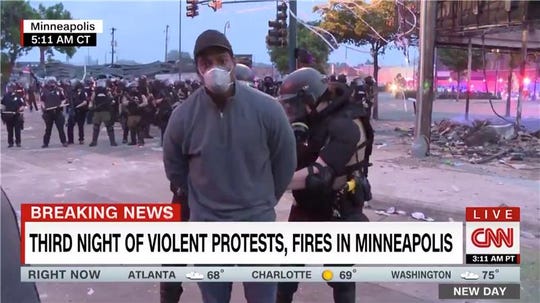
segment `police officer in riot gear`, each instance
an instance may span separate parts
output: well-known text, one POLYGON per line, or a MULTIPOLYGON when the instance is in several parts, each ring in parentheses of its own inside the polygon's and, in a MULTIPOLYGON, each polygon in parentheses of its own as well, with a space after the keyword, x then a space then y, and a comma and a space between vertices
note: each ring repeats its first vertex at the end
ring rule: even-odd
POLYGON ((2 98, 1 103, 1 110, 2 108, 1 116, 2 122, 6 125, 8 136, 8 146, 9 148, 13 147, 14 143, 14 135, 15 137, 15 143, 17 147, 21 147, 21 131, 23 123, 23 113, 25 105, 25 101, 19 94, 15 93, 16 88, 16 84, 8 84, 7 89, 7 94, 2 98))
POLYGON ((66 98, 62 90, 58 87, 55 79, 48 79, 46 83, 40 98, 43 115, 42 114, 45 124, 45 133, 43 139, 43 144, 42 148, 46 148, 48 147, 52 131, 53 124, 55 124, 59 134, 60 140, 63 146, 67 148, 66 136, 64 131, 65 119, 63 112, 63 108, 67 105, 66 98))
POLYGON ((68 112, 67 135, 68 139, 68 144, 74 144, 74 130, 76 124, 78 128, 78 136, 79 144, 84 144, 84 125, 86 120, 86 116, 88 112, 88 96, 85 89, 83 84, 78 80, 74 80, 72 86, 73 88, 71 96, 70 101, 68 112))
MULTIPOLYGON (((297 152, 298 166, 290 185, 295 201, 290 212, 289 221, 369 221, 363 213, 364 202, 371 199, 370 187, 367 178, 367 168, 373 140, 373 134, 369 121, 365 119, 367 115, 363 107, 351 101, 351 89, 346 85, 339 82, 328 83, 325 77, 313 68, 302 68, 292 73, 285 78, 280 88, 278 99, 283 106, 291 122, 297 138, 297 152), (349 191, 348 182, 355 182, 354 191, 349 191)), ((334 303, 355 303, 355 283, 329 283, 333 290, 334 303)), ((279 283, 277 303, 291 303, 299 283, 279 283)))
POLYGON ((122 139, 122 143, 125 144, 128 142, 129 129, 127 123, 127 119, 128 115, 126 106, 124 106, 122 102, 124 98, 124 97, 127 93, 129 82, 126 80, 121 80, 118 85, 118 94, 117 99, 119 103, 120 123, 122 128, 123 134, 122 139))
POLYGON ((163 136, 165 132, 170 116, 174 108, 179 105, 180 100, 178 95, 175 91, 173 81, 166 81, 162 90, 159 94, 160 98, 156 99, 156 105, 157 109, 156 116, 156 121, 161 131, 161 139, 160 144, 163 145, 163 136))
POLYGON ((128 126, 131 138, 129 145, 139 145, 140 147, 144 146, 144 130, 141 123, 144 107, 148 105, 148 102, 145 95, 139 92, 137 83, 133 83, 128 86, 128 93, 123 95, 122 102, 122 106, 126 109, 127 113, 127 126, 128 126))
POLYGON ((96 87, 91 99, 90 108, 93 109, 93 130, 92 141, 89 146, 96 146, 99 134, 101 123, 105 125, 111 146, 117 146, 115 139, 113 126, 115 121, 112 118, 112 112, 114 104, 114 100, 110 92, 107 88, 105 80, 99 80, 96 87))

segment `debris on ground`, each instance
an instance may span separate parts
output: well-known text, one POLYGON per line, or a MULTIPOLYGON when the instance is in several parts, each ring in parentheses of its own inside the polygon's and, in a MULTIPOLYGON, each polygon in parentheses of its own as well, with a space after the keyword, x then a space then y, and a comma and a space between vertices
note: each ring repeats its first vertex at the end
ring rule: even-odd
MULTIPOLYGON (((540 156, 540 132, 535 132, 531 133, 524 131, 516 131, 514 124, 498 125, 492 125, 488 120, 477 120, 470 124, 466 124, 446 119, 433 125, 431 132, 431 154, 437 156, 451 156, 473 164, 482 164, 502 159, 508 164, 515 165, 509 161, 516 161, 520 162, 529 160, 537 163, 540 156)), ((444 163, 452 166, 455 161, 448 159, 444 163)), ((396 128, 395 131, 403 132, 405 130, 396 128)), ((523 167, 521 163, 518 167, 523 167)))
POLYGON ((426 217, 423 212, 413 212, 412 214, 411 212, 411 217, 417 220, 432 222, 434 221, 434 219, 430 217, 426 217))
POLYGON ((399 210, 394 207, 390 207, 385 210, 381 209, 375 211, 376 214, 385 216, 398 215, 407 215, 407 212, 402 210, 399 210))

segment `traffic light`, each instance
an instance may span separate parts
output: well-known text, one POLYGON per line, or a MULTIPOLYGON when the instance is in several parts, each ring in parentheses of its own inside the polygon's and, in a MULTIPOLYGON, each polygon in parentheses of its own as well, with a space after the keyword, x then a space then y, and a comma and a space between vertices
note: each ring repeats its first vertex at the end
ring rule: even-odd
POLYGON ((215 11, 217 11, 217 10, 222 8, 222 0, 211 0, 209 4, 207 5, 210 7, 215 11))
POLYGON ((266 43, 270 46, 279 47, 287 47, 287 11, 288 9, 287 4, 283 2, 283 3, 277 5, 277 9, 276 20, 267 22, 270 28, 268 31, 268 35, 266 39, 266 43))
POLYGON ((270 28, 268 31, 268 35, 266 41, 269 46, 272 46, 283 47, 287 46, 287 24, 284 23, 279 21, 269 21, 268 24, 270 28))
POLYGON ((286 3, 285 2, 281 2, 283 3, 277 5, 277 15, 276 17, 277 21, 281 21, 285 23, 286 25, 287 19, 287 12, 288 8, 286 3))
POLYGON ((193 18, 199 15, 198 10, 198 0, 186 0, 187 4, 186 9, 187 9, 186 16, 189 17, 193 18))

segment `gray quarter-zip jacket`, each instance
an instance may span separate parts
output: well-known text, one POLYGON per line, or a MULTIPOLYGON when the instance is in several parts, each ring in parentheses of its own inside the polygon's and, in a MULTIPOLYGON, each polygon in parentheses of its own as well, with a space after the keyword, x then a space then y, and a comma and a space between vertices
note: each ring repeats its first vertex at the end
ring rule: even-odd
POLYGON ((203 88, 196 90, 184 103, 173 111, 164 135, 163 152, 165 172, 172 185, 188 192, 191 221, 275 221, 275 206, 291 181, 296 165, 295 138, 285 113, 279 103, 270 96, 237 81, 235 85, 235 92, 221 111, 203 88))

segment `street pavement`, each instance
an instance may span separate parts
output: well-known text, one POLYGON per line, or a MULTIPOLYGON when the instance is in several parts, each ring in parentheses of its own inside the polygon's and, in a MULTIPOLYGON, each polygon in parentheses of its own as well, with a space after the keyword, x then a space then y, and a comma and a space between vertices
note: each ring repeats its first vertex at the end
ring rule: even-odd
MULTIPOLYGON (((522 237, 523 281, 522 302, 536 302, 540 295, 538 291, 539 237, 540 185, 537 171, 502 170, 488 166, 450 166, 429 160, 414 160, 407 153, 408 148, 392 130, 397 125, 413 126, 414 116, 411 111, 405 112, 402 101, 392 100, 387 94, 382 94, 380 110, 381 121, 374 122, 377 132, 376 141, 387 145, 374 150, 370 179, 373 187, 374 199, 366 213, 372 221, 402 221, 415 220, 407 216, 380 216, 373 211, 391 206, 410 212, 421 211, 438 221, 463 220, 464 207, 468 205, 520 205, 524 210, 521 215, 527 218, 527 233, 522 237)), ((86 125, 87 142, 83 145, 73 145, 66 148, 62 147, 54 128, 49 149, 40 149, 44 127, 39 112, 27 113, 22 148, 7 148, 5 125, 1 129, 1 184, 17 210, 22 202, 169 202, 171 197, 162 164, 158 129, 152 128, 152 134, 157 138, 148 140, 143 148, 124 145, 110 148, 105 130, 101 131, 98 147, 88 147, 91 126, 86 125)), ((82 302, 103 303, 128 303, 158 302, 158 285, 154 283, 44 283, 37 285, 44 303, 82 302)), ((358 302, 437 302, 437 285, 426 283, 358 283, 358 302)), ((331 288, 323 284, 305 283, 300 286, 295 302, 302 303, 332 302, 331 288)), ((463 102, 437 101, 434 106, 436 119, 459 117, 463 102)), ((200 302, 200 295, 195 284, 188 282, 181 302, 193 303, 200 302)), ((291 201, 291 196, 287 193, 277 207, 278 220, 286 220, 291 201)), ((524 107, 524 116, 533 121, 538 118, 538 104, 531 103, 524 107)), ((472 104, 471 109, 475 115, 490 115, 483 102, 472 104)), ((234 286, 232 302, 244 302, 240 284, 234 286)), ((121 129, 116 124, 116 138, 120 144, 121 129)))

